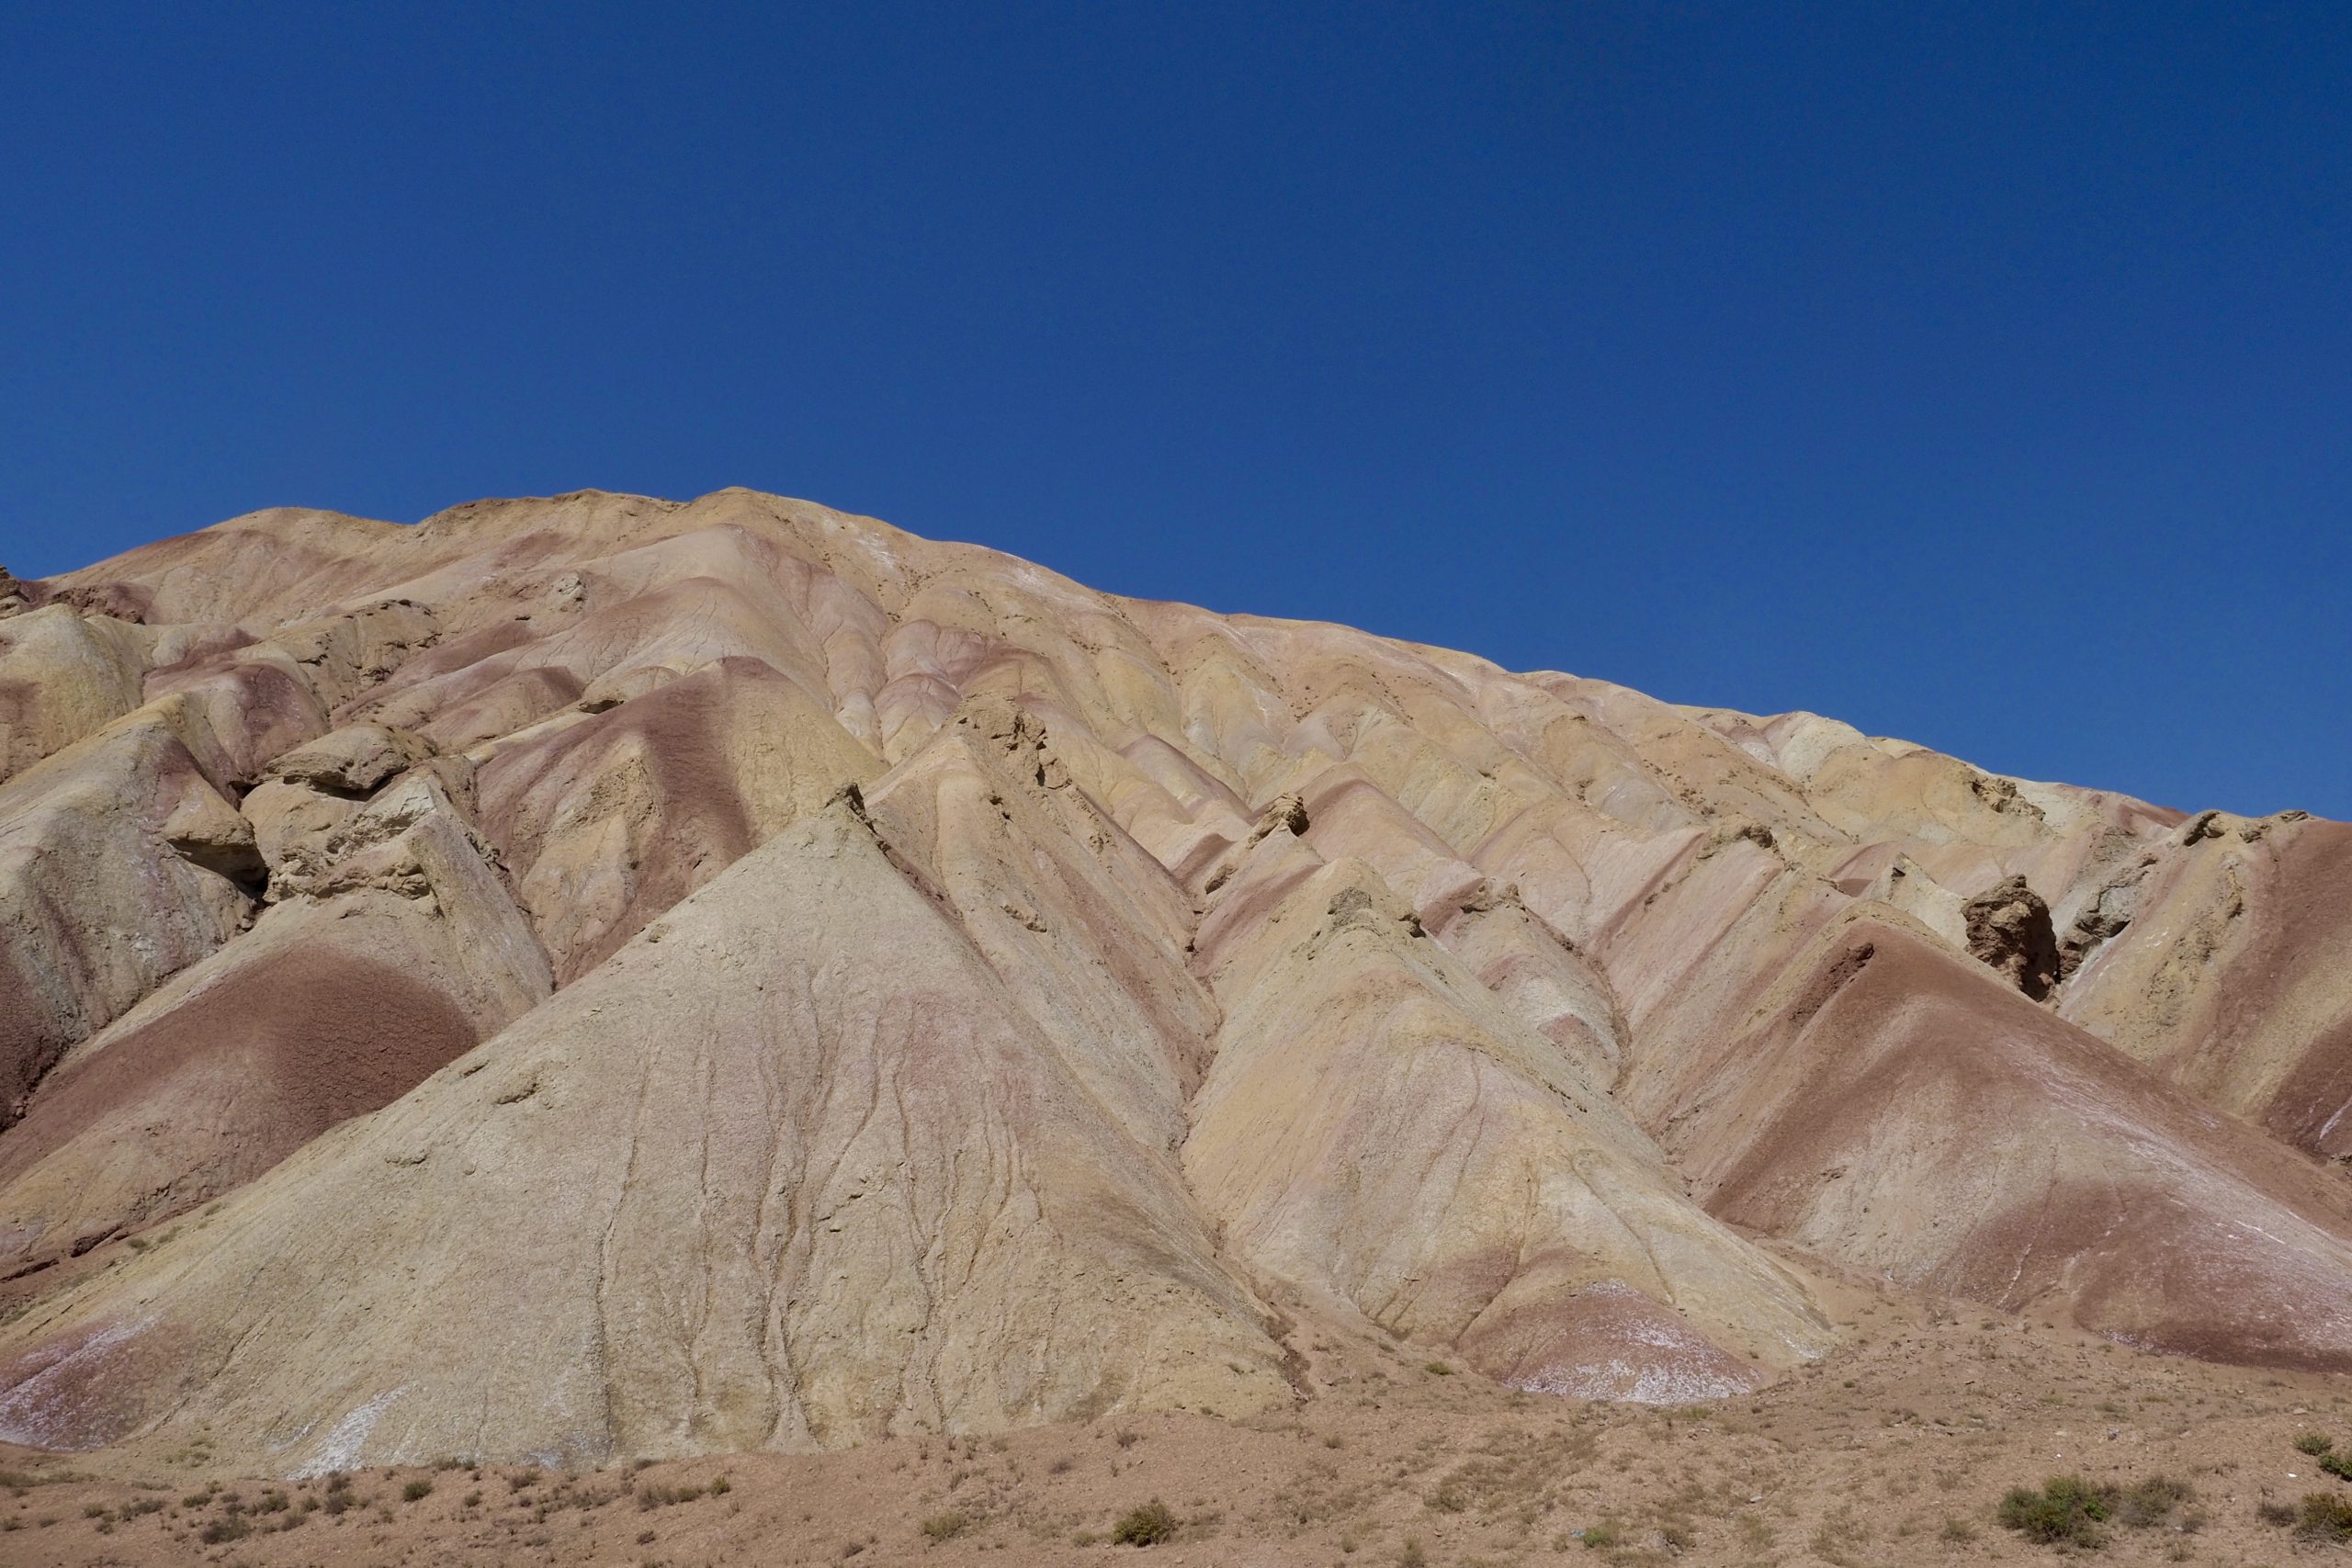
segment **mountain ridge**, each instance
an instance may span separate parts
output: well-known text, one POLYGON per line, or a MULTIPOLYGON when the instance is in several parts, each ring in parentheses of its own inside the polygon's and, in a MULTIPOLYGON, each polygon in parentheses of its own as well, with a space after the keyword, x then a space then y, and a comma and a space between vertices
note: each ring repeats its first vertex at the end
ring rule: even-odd
POLYGON ((0 595, 0 1071, 11 1089, 0 1163, 0 1440, 142 1453, 212 1434, 221 1461, 273 1471, 466 1456, 588 1462, 1027 1425, 1109 1408, 1261 1410, 1317 1396, 1317 1339, 1402 1339, 1532 1391, 1670 1402, 1758 1388, 1837 1342, 1804 1259, 2183 1354, 2352 1371, 2352 829, 2301 815, 2181 814, 2110 792, 2009 778, 1807 713, 1752 716, 1347 629, 1101 593, 1014 558, 751 491, 678 502, 599 492, 468 503, 403 525, 288 508, 249 514, 0 595))

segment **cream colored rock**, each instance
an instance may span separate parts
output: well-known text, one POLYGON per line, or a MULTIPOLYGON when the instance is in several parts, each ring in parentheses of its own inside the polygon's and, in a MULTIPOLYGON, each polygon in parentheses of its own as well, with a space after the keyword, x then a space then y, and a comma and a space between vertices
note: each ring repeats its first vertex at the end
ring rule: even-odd
POLYGON ((416 735, 374 724, 357 724, 340 728, 281 753, 270 761, 265 773, 270 778, 347 795, 363 795, 373 792, 390 778, 431 755, 431 747, 416 735))
POLYGON ((66 605, 52 604, 0 621, 0 779, 6 779, 140 705, 145 658, 137 629, 102 616, 84 617, 66 605))
POLYGON ((613 960, 378 1114, 345 1124, 238 1193, 214 1223, 28 1314, 13 1337, 41 1346, 0 1373, 0 1438, 63 1447, 181 1441, 203 1425, 225 1461, 292 1472, 452 1454, 592 1463, 621 1454, 841 1445, 888 1430, 973 1431, 1119 1408, 1206 1406, 1238 1415, 1291 1398, 1264 1307, 1225 1267, 1169 1156, 1129 1139, 1022 1014, 967 938, 845 806, 792 828, 657 923, 613 960), (78 1388, 62 1404, 46 1392, 63 1374, 78 1388))
POLYGON ((763 663, 730 658, 660 686, 601 714, 529 730, 489 750, 476 778, 484 832, 496 843, 562 981, 587 973, 662 911, 846 784, 873 778, 883 767, 807 688, 763 663))
POLYGON ((0 784, 0 1122, 15 1122, 33 1088, 65 1050, 119 1016, 172 974, 219 948, 244 927, 253 909, 249 888, 234 879, 232 808, 223 800, 165 716, 142 709, 0 784))
POLYGON ((2079 964, 2061 993, 2060 1011, 2214 1104, 2263 1124, 2301 1147, 2352 1162, 2352 827, 2300 817, 2252 819, 2208 813, 2185 825, 2156 854, 2121 869, 2083 908, 2067 930, 2079 964))
POLYGON ((347 796, 329 794, 300 784, 270 778, 255 785, 244 797, 241 811, 251 826, 257 852, 272 874, 300 874, 326 863, 328 838, 359 809, 361 803, 347 796))
POLYGON ((1523 1025, 1420 928, 1417 915, 1359 862, 1339 861, 1301 880, 1268 919, 1250 953, 1216 976, 1227 1016, 1184 1154, 1193 1184, 1241 1255, 1267 1272, 1344 1301, 1383 1327, 1429 1344, 1455 1346, 1491 1374, 1537 1391, 1663 1401, 1724 1398, 1828 1346, 1830 1334, 1800 1281, 1690 1203, 1649 1140, 1623 1117, 1580 1060, 1523 1025))
POLYGON ((384 1104, 548 997, 553 982, 546 959, 502 882, 430 781, 418 781, 424 807, 361 821, 383 836, 354 857, 376 864, 323 898, 300 897, 268 909, 250 933, 177 974, 113 1024, 74 1050, 43 1081, 23 1121, 0 1145, 0 1272, 86 1248, 98 1240, 165 1220, 242 1185, 338 1122, 384 1104))
POLYGON ((1484 883, 1430 928, 1446 948, 1469 967, 1483 987, 1524 1024, 1570 1054, 1591 1081, 1605 1089, 1613 1087, 1623 1065, 1626 1028, 1604 972, 1526 907, 1516 886, 1484 883))

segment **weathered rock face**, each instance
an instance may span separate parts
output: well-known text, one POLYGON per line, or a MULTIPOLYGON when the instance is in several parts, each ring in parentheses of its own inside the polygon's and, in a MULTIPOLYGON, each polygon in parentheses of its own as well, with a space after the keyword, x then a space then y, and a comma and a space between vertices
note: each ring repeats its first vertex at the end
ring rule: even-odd
POLYGON ((1261 1411, 1306 1396, 1318 1338, 1400 1337, 1533 1392, 1597 1398, 1715 1399, 1757 1386, 1829 1345, 1806 1258, 2195 1354, 2352 1371, 2352 1201, 2318 1155, 2352 1152, 2352 828, 2290 817, 2251 822, 2001 776, 1815 716, 1679 709, 1600 682, 1311 626, 1107 597, 1011 558, 782 499, 730 491, 684 504, 599 493, 463 506, 411 528, 303 511, 259 513, 47 582, 0 581, 0 1440, 165 1451, 202 1431, 220 1466, 287 1472, 445 1456, 573 1461, 1001 1427, 1124 1407, 1261 1411))
POLYGON ((1999 974, 2029 998, 2039 1001, 2047 998, 2060 977, 2061 956, 2048 905, 2021 874, 2016 874, 1966 902, 1962 909, 1970 953, 1999 974))
POLYGON ((6 778, 135 707, 141 699, 141 679, 146 660, 138 628, 101 616, 84 617, 62 604, 0 620, 0 778, 6 778))
POLYGON ((2058 1001, 2061 1012, 2224 1110, 2256 1122, 2293 1145, 2352 1164, 2352 827, 2290 813, 2256 820, 2208 812, 2123 864, 2086 899, 2070 934, 2083 953, 2058 1001))

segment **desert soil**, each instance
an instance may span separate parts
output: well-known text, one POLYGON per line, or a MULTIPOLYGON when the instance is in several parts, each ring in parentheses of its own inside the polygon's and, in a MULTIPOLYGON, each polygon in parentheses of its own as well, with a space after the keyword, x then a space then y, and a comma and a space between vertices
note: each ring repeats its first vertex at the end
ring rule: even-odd
POLYGON ((2352 1378, 2229 1368, 2143 1352, 2061 1326, 1855 1290, 1838 1305, 1845 1343, 1825 1360, 1758 1394, 1707 1407, 1657 1408, 1520 1394, 1404 1345, 1370 1350, 1329 1339, 1313 1372, 1324 1393, 1294 1414, 1236 1423, 1192 1414, 1116 1415, 976 1439, 912 1436, 826 1455, 744 1454, 572 1473, 513 1467, 374 1468, 338 1478, 199 1483, 167 1464, 97 1476, 63 1456, 9 1451, 0 1507, 0 1562, 68 1565, 612 1563, 683 1568, 836 1563, 1119 1564, 1139 1550, 1113 1540, 1119 1519, 1142 1504, 1163 1502, 1176 1527, 1144 1560, 1164 1565, 1721 1564, 2057 1562, 2061 1554, 2001 1528, 1997 1503, 2009 1487, 2066 1472, 2125 1487, 2157 1475, 2186 1482, 2194 1496, 2161 1524, 2109 1528, 2099 1562, 2232 1565, 2352 1561, 2352 1549, 2310 1540, 2258 1513, 2320 1490, 2352 1499, 2352 1485, 2321 1472, 2295 1439, 2316 1431, 2352 1448, 2352 1378))

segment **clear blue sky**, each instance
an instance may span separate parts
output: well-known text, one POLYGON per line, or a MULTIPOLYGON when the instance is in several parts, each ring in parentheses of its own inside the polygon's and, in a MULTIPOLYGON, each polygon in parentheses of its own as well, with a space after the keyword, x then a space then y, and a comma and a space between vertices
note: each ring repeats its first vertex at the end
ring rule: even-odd
POLYGON ((466 498, 599 487, 684 497, 735 483, 784 491, 1020 553, 1103 588, 1366 627, 1620 681, 1677 701, 1822 711, 2019 773, 2115 786, 2182 807, 2352 808, 2352 6, 1636 5, 1221 6, 85 6, 0 3, 0 562, 35 575, 273 502, 411 520, 466 498))

